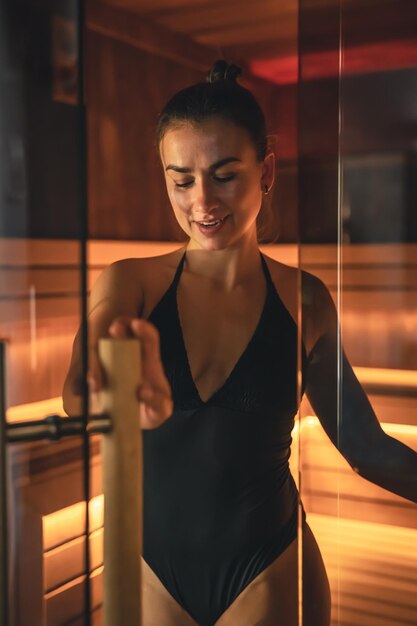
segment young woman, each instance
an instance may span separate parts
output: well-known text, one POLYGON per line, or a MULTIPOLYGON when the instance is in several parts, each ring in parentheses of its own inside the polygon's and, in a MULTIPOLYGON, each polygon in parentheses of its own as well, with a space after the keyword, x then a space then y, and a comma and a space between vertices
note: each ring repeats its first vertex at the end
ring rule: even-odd
MULTIPOLYGON (((238 68, 217 61, 207 81, 182 90, 169 101, 159 119, 157 138, 168 194, 176 219, 190 240, 182 249, 153 259, 127 259, 113 264, 102 273, 91 294, 91 388, 98 391, 104 384, 95 347, 100 336, 139 336, 143 344, 143 383, 138 390, 144 434, 144 626, 297 626, 300 608, 305 626, 327 626, 330 622, 330 598, 328 582, 320 552, 305 517, 288 464, 292 429, 300 395, 297 385, 297 315, 298 271, 262 255, 258 249, 257 220, 265 194, 269 193, 274 181, 274 157, 267 146, 264 116, 252 94, 237 83, 238 68), (298 541, 302 538, 302 603, 298 599, 298 541), (302 513, 301 530, 297 538, 299 506, 302 513)), ((343 362, 342 422, 337 420, 337 320, 331 297, 322 283, 312 275, 302 274, 303 319, 301 356, 302 384, 327 434, 356 471, 367 478, 417 502, 417 453, 384 434, 346 358, 343 362)), ((71 412, 71 392, 79 376, 80 350, 78 337, 64 391, 64 407, 71 412)))

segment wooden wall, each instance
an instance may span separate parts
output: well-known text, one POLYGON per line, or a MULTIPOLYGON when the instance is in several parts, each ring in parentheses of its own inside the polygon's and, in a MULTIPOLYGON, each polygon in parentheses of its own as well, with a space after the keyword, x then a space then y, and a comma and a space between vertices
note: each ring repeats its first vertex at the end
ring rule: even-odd
POLYGON ((181 240, 181 232, 170 209, 154 139, 154 131, 158 115, 169 94, 190 83, 199 81, 204 77, 196 71, 93 32, 89 32, 87 38, 87 78, 89 213, 89 228, 91 238, 105 238, 149 240, 181 240))

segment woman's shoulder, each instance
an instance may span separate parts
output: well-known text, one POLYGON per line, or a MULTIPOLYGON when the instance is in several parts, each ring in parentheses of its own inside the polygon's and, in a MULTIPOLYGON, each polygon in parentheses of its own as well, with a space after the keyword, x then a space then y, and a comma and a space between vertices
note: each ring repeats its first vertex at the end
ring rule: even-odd
POLYGON ((313 345, 318 335, 322 333, 324 329, 335 323, 335 309, 332 297, 328 288, 320 278, 315 275, 296 266, 288 265, 270 257, 266 256, 267 264, 275 287, 284 305, 296 323, 298 323, 300 307, 302 311, 302 328, 303 338, 307 348, 313 345))
POLYGON ((280 295, 286 292, 294 293, 294 290, 298 295, 298 299, 301 294, 301 302, 305 305, 316 303, 320 304, 331 299, 328 288, 319 277, 294 265, 288 265, 264 254, 273 281, 280 295))
POLYGON ((121 274, 134 275, 139 278, 149 273, 168 271, 177 265, 184 251, 183 246, 167 253, 152 256, 138 257, 131 257, 117 260, 107 266, 105 271, 112 271, 121 274))
POLYGON ((118 307, 122 307, 128 310, 137 311, 145 309, 148 300, 152 300, 153 293, 159 293, 173 276, 176 267, 183 253, 181 248, 168 253, 150 257, 135 257, 120 259, 108 265, 100 274, 91 292, 91 306, 94 307, 98 302, 107 301, 117 301, 118 307))

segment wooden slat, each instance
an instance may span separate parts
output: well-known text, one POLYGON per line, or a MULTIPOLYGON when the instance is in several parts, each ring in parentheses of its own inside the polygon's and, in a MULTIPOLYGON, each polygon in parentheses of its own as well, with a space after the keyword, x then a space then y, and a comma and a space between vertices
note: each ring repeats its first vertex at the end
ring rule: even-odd
MULTIPOLYGON (((73 539, 82 536, 85 532, 85 521, 86 507, 85 502, 78 502, 68 507, 61 509, 43 517, 43 547, 46 552, 67 543, 73 539)), ((100 529, 103 525, 103 496, 99 495, 92 498, 89 503, 89 526, 90 532, 94 532, 100 529)), ((37 418, 42 417, 42 414, 37 418)))
POLYGON ((0 238, 0 267, 5 265, 7 266, 11 265, 24 268, 32 264, 44 265, 65 264, 75 264, 80 262, 80 242, 73 240, 58 240, 29 238, 25 239, 7 238, 0 238))
MULTIPOLYGON (((314 494, 316 492, 335 497, 339 497, 344 500, 351 499, 358 502, 360 507, 361 500, 368 501, 374 500, 380 505, 386 504, 397 505, 401 509, 410 506, 405 503, 404 499, 366 480, 359 476, 352 470, 349 472, 343 473, 335 471, 324 471, 320 468, 307 466, 303 464, 301 469, 303 478, 303 487, 305 492, 314 494)), ((416 514, 416 524, 417 522, 417 512, 416 514)))
POLYGON ((70 623, 73 619, 82 617, 85 612, 85 576, 81 576, 67 584, 45 595, 46 614, 46 618, 48 626, 62 626, 63 624, 70 623))
POLYGON ((401 516, 399 516, 398 507, 390 506, 387 504, 376 506, 376 502, 359 502, 332 496, 323 496, 316 492, 310 495, 306 494, 301 489, 301 497, 307 511, 311 513, 330 516, 336 518, 341 517, 359 521, 370 521, 374 523, 394 526, 400 522, 402 526, 412 528, 416 526, 416 518, 415 507, 410 506, 402 510, 401 516))
POLYGON ((378 418, 382 422, 411 424, 415 421, 415 417, 417 414, 417 398, 397 397, 392 397, 386 394, 373 395, 368 392, 368 396, 378 418))
MULTIPOLYGON (((82 536, 49 551, 44 554, 44 590, 46 594, 53 589, 57 588, 82 575, 85 570, 85 536, 82 536)), ((99 529, 90 535, 90 565, 92 570, 96 569, 103 564, 103 530, 99 529)))
MULTIPOLYGON (((343 266, 350 265, 354 265, 358 266, 371 264, 374 265, 381 264, 400 265, 417 264, 417 244, 379 244, 377 243, 365 245, 357 244, 353 245, 343 244, 343 266)), ((303 265, 311 269, 320 267, 321 264, 337 266, 337 246, 332 244, 306 244, 300 246, 300 259, 303 265)))
POLYGON ((64 545, 49 551, 44 556, 44 590, 46 593, 80 576, 82 576, 85 570, 85 537, 80 537, 69 542, 64 545))
POLYGON ((1 301, 4 302, 6 298, 10 299, 16 296, 20 297, 24 296, 28 298, 33 294, 34 299, 39 295, 50 294, 55 292, 62 293, 76 293, 80 291, 81 285, 81 269, 74 264, 73 268, 47 267, 44 269, 28 269, 24 267, 20 269, 6 270, 0 268, 0 287, 1 301))

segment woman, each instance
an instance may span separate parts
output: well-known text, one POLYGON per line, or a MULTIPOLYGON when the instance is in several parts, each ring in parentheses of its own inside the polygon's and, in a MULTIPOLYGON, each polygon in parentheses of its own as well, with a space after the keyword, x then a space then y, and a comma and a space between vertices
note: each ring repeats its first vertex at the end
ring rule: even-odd
MULTIPOLYGON (((320 553, 308 524, 288 467, 292 429, 300 395, 297 389, 297 315, 298 271, 259 254, 256 222, 265 195, 274 183, 274 157, 267 147, 264 116, 252 94, 237 83, 238 67, 217 61, 207 81, 176 93, 162 112, 156 133, 169 198, 177 220, 190 240, 182 249, 151 259, 125 259, 106 268, 91 294, 91 388, 98 391, 104 384, 95 349, 99 337, 109 334, 114 337, 139 336, 143 347, 143 383, 138 390, 144 434, 144 626, 261 626, 296 626, 300 608, 305 626, 326 626, 330 621, 329 585, 320 553), (297 526, 299 509, 301 514, 302 566, 302 604, 298 602, 298 551, 297 526)), ((337 423, 337 321, 330 295, 318 278, 302 273, 303 324, 300 356, 303 386, 327 434, 358 473, 416 502, 417 453, 384 434, 346 359, 343 368, 342 423, 337 423)), ((63 394, 67 412, 71 411, 70 396, 80 371, 80 346, 76 338, 73 357, 63 394)))

